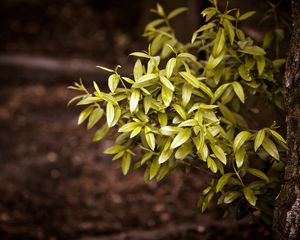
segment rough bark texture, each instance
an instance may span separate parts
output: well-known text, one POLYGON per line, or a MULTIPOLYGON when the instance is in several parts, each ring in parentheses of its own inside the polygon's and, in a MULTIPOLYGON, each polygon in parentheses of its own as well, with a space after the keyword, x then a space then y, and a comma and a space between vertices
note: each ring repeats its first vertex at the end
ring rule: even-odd
POLYGON ((285 239, 292 240, 300 239, 300 190, 299 186, 300 180, 300 105, 300 0, 292 0, 293 22, 293 32, 290 46, 290 50, 287 61, 285 76, 286 99, 287 121, 287 140, 289 148, 285 171, 284 181, 279 196, 276 201, 273 230, 274 234, 274 239, 281 240, 285 239))

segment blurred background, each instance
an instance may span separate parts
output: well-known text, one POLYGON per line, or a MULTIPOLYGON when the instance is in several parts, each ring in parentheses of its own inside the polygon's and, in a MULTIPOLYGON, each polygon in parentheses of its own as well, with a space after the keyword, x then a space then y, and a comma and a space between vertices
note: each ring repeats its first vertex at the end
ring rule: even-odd
MULTIPOLYGON (((138 240, 195 239, 238 239, 267 239, 271 236, 259 226, 231 220, 220 220, 221 212, 219 208, 212 207, 202 216, 195 207, 205 178, 202 172, 193 170, 189 175, 178 169, 171 177, 159 184, 152 182, 148 185, 144 184, 142 171, 134 171, 124 178, 119 162, 111 163, 109 156, 103 155, 102 150, 114 140, 108 139, 101 143, 90 143, 94 131, 87 132, 83 126, 77 127, 78 108, 73 107, 67 108, 67 103, 75 94, 66 88, 81 77, 88 86, 94 80, 105 89, 107 75, 94 66, 99 65, 113 67, 118 64, 122 65, 122 73, 129 73, 133 63, 127 55, 131 52, 147 49, 146 39, 142 37, 144 25, 154 17, 148 10, 155 6, 156 1, 150 0, 133 1, 129 0, 71 0, 67 1, 51 0, 0 0, 0 7, 0 194, 0 239, 77 239, 84 240, 105 239, 112 240, 129 239, 138 240)), ((173 22, 181 41, 190 41, 192 33, 203 20, 200 16, 201 10, 208 5, 208 1, 190 0, 164 0, 160 3, 168 10, 181 6, 189 6, 189 12, 173 22)), ((259 11, 253 19, 244 24, 243 29, 257 41, 261 41, 264 32, 274 28, 272 23, 261 25, 257 24, 268 8, 266 1, 254 0, 243 1, 231 0, 229 6, 240 7, 242 12, 253 10, 259 11)), ((281 1, 279 9, 281 15, 290 18, 289 1, 281 1)), ((289 43, 282 45, 281 51, 286 52, 289 43)), ((219 1, 223 6, 226 1, 219 1)))

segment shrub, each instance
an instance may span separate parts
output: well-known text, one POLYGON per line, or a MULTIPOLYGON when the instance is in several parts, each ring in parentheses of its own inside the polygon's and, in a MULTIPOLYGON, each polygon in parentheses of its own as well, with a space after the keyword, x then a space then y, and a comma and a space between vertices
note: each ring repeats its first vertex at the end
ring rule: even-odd
POLYGON ((121 159, 123 174, 127 174, 129 170, 144 167, 146 183, 154 178, 159 182, 180 166, 200 168, 210 173, 208 182, 199 199, 198 206, 202 213, 214 197, 218 197, 217 204, 227 204, 227 213, 240 217, 246 213, 256 217, 261 216, 263 221, 269 222, 272 215, 272 207, 279 183, 278 174, 272 175, 273 168, 277 168, 286 151, 286 142, 276 130, 276 124, 256 130, 250 128, 244 115, 251 107, 246 100, 266 95, 271 104, 280 106, 282 99, 280 76, 280 68, 285 60, 269 58, 266 50, 271 46, 272 34, 265 35, 263 46, 257 44, 238 27, 240 22, 252 16, 255 12, 240 13, 239 9, 220 11, 215 0, 211 0, 212 6, 201 12, 206 21, 192 36, 191 42, 184 44, 177 39, 170 23, 173 18, 187 10, 186 8, 179 8, 167 14, 159 3, 153 12, 159 17, 147 25, 144 34, 149 40, 149 50, 142 52, 135 52, 130 55, 136 58, 132 76, 121 76, 118 71, 120 66, 113 69, 98 67, 110 73, 108 80, 109 93, 99 90, 98 84, 94 82, 95 91, 90 93, 80 81, 70 88, 84 92, 72 100, 78 101, 77 105, 86 107, 79 115, 78 125, 87 120, 88 130, 96 125, 102 117, 106 116, 106 121, 95 133, 92 141, 99 141, 111 130, 116 137, 115 144, 104 152, 113 155, 113 160, 121 159))

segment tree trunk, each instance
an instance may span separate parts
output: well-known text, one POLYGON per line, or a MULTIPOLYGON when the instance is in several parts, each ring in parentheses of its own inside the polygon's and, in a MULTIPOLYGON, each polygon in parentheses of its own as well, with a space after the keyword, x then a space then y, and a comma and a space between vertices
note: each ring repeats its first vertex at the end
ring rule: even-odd
POLYGON ((286 163, 284 181, 280 193, 276 201, 275 206, 273 229, 274 239, 281 240, 285 239, 292 240, 300 239, 300 168, 300 0, 292 0, 293 22, 293 31, 290 46, 290 50, 286 64, 285 81, 286 94, 287 126, 287 140, 289 148, 286 163))

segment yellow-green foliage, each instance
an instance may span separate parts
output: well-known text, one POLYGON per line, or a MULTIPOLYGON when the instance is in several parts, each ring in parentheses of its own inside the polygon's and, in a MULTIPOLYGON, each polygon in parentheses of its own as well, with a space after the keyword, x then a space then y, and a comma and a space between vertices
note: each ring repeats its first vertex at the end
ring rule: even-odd
POLYGON ((113 160, 121 159, 123 172, 126 176, 129 170, 141 167, 145 168, 145 180, 161 180, 172 172, 178 166, 196 166, 210 172, 211 181, 203 192, 198 203, 199 208, 204 211, 213 197, 217 196, 219 204, 229 204, 228 209, 241 212, 246 210, 256 215, 271 215, 268 204, 276 197, 272 194, 277 184, 277 178, 269 174, 269 169, 280 161, 285 151, 285 141, 275 130, 275 125, 258 130, 250 129, 240 111, 250 95, 266 94, 273 100, 275 92, 267 90, 271 88, 278 90, 278 83, 274 77, 284 61, 280 59, 274 60, 269 59, 266 53, 266 48, 258 45, 237 26, 239 22, 252 16, 254 12, 242 13, 237 9, 220 12, 215 1, 211 1, 212 5, 201 13, 207 22, 194 32, 190 43, 184 44, 177 39, 170 23, 171 19, 187 10, 186 8, 178 8, 167 15, 159 3, 154 11, 159 17, 147 25, 144 34, 150 42, 148 52, 135 52, 130 55, 136 59, 132 75, 128 77, 122 76, 118 73, 119 65, 114 70, 98 66, 111 74, 108 79, 109 93, 102 92, 94 81, 95 92, 90 93, 81 82, 70 88, 82 91, 83 95, 76 97, 77 105, 86 107, 80 114, 78 124, 88 120, 88 129, 92 128, 105 115, 106 121, 95 133, 93 140, 98 142, 110 131, 116 132, 116 143, 104 152, 113 155, 113 160), (200 58, 196 55, 200 52, 205 57, 200 58))

